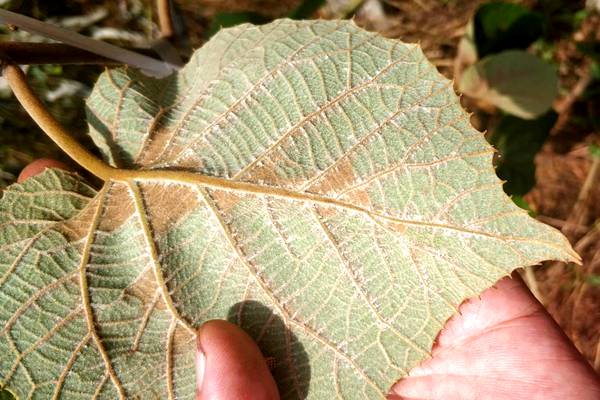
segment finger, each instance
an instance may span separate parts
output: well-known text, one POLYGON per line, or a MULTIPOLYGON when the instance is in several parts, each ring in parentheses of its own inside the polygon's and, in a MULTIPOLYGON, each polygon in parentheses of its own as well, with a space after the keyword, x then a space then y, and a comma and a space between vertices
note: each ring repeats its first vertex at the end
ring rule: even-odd
POLYGON ((278 400, 279 396, 277 387, 260 350, 254 341, 241 329, 235 325, 225 321, 214 320, 206 323, 201 327, 198 336, 198 349, 196 359, 197 373, 197 400, 220 399, 263 400, 278 400))
POLYGON ((518 274, 515 273, 511 278, 505 277, 483 292, 480 296, 474 297, 464 302, 460 307, 460 314, 454 316, 447 322, 436 341, 437 345, 441 347, 456 346, 462 342, 509 321, 519 320, 528 316, 540 314, 545 318, 552 319, 542 305, 535 299, 518 274))
POLYGON ((52 159, 41 158, 43 159, 38 159, 27 165, 21 172, 16 182, 21 183, 31 177, 35 176, 41 173, 48 168, 56 168, 66 170, 71 170, 66 164, 56 160, 52 159))
POLYGON ((504 279, 477 298, 465 302, 460 308, 461 314, 453 317, 446 325, 439 337, 432 358, 410 371, 409 376, 395 384, 391 393, 402 398, 434 398, 457 399, 496 398, 529 399, 537 395, 545 399, 563 399, 575 394, 572 398, 583 399, 597 399, 600 394, 600 388, 593 372, 539 302, 531 294, 520 279, 504 279))

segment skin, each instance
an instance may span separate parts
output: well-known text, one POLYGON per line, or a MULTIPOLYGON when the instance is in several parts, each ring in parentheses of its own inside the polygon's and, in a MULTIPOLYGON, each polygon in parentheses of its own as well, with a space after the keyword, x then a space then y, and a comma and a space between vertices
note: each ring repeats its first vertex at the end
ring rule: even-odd
MULTIPOLYGON (((449 320, 439 335, 432 351, 433 357, 414 369, 391 388, 388 400, 423 400, 444 399, 451 400, 487 400, 497 399, 528 400, 563 400, 567 399, 590 400, 600 399, 600 380, 591 367, 582 357, 541 304, 535 298, 516 274, 513 279, 504 278, 477 298, 469 300, 461 305, 460 312, 449 320)), ((197 400, 239 399, 244 400, 278 400, 279 396, 276 384, 258 347, 242 329, 226 321, 214 320, 206 323, 199 329, 196 355, 197 383, 197 400)), ((36 160, 24 169, 18 178, 19 182, 40 173, 46 168, 51 167, 67 169, 65 165, 54 160, 36 160)))
POLYGON ((21 172, 18 177, 17 181, 20 183, 29 178, 36 175, 42 173, 45 169, 50 168, 56 168, 66 170, 71 170, 68 166, 61 162, 53 159, 42 158, 34 161, 25 167, 21 172))

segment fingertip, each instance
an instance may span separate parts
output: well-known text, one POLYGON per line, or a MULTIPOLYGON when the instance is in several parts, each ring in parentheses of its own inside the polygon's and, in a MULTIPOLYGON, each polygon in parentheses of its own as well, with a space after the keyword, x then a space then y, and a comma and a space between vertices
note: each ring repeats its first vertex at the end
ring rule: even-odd
POLYGON ((273 400, 279 399, 277 387, 263 355, 255 342, 238 326, 223 320, 213 320, 204 324, 198 331, 196 363, 197 373, 197 399, 201 400, 217 398, 233 398, 240 399, 273 400))
POLYGON ((34 161, 27 165, 21 172, 18 177, 17 182, 21 183, 28 179, 41 173, 48 168, 56 168, 66 170, 71 170, 66 164, 57 160, 45 158, 41 158, 34 161))

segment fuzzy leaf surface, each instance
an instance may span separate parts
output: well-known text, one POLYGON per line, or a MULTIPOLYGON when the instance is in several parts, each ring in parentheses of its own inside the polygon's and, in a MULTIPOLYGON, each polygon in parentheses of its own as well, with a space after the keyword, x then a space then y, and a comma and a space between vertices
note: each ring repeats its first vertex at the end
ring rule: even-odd
POLYGON ((283 399, 382 399, 394 382, 427 357, 438 332, 464 299, 474 296, 516 268, 549 259, 574 260, 576 256, 560 233, 533 220, 506 197, 491 165, 492 149, 471 125, 449 82, 426 60, 418 46, 406 44, 363 31, 350 22, 281 20, 259 27, 245 25, 221 31, 199 51, 180 73, 164 80, 151 79, 130 70, 110 70, 103 73, 88 101, 90 133, 108 163, 130 172, 108 180, 96 191, 71 172, 50 171, 6 190, 0 206, 0 382, 23 399, 195 398, 195 329, 208 319, 225 318, 242 326, 255 339, 266 356, 275 358, 274 372, 283 399))

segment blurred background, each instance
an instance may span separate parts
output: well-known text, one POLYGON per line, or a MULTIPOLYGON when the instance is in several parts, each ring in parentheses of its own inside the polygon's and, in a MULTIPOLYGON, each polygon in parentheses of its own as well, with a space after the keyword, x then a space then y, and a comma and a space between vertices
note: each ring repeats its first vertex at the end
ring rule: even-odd
MULTIPOLYGON (((331 19, 352 18, 360 26, 388 37, 419 43, 428 57, 441 73, 454 81, 464 107, 472 113, 472 122, 498 150, 495 160, 497 174, 505 181, 504 189, 520 207, 527 209, 532 216, 563 231, 583 260, 583 266, 553 262, 524 270, 523 275, 531 290, 546 307, 589 362, 600 373, 600 74, 600 0, 530 0, 506 2, 471 0, 176 0, 172 2, 174 35, 168 39, 184 60, 222 27, 247 22, 261 24, 278 17, 331 19)), ((127 47, 151 48, 161 35, 154 0, 0 0, 0 7, 58 25, 91 37, 127 47)), ((26 67, 30 82, 52 111, 83 143, 87 144, 84 102, 103 66, 45 64, 26 67)), ((0 190, 15 181, 21 169, 35 158, 47 157, 70 162, 45 136, 21 108, 0 78, 0 190)), ((51 42, 46 38, 0 25, 1 41, 51 42)))

